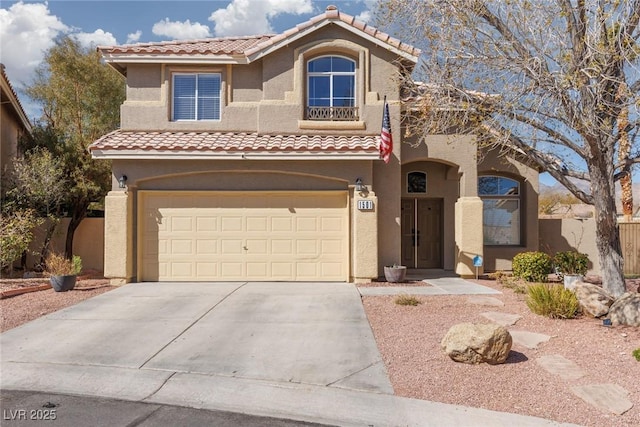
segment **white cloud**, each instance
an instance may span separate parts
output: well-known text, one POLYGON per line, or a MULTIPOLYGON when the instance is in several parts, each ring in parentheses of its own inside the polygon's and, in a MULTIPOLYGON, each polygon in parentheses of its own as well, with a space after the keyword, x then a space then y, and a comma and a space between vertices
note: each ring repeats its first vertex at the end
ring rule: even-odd
POLYGON ((197 22, 191 23, 189 19, 183 22, 177 21, 170 21, 168 17, 158 22, 153 25, 152 30, 153 34, 160 36, 164 36, 176 39, 197 39, 210 37, 210 31, 208 26, 197 22))
POLYGON ((126 42, 127 44, 136 43, 139 41, 142 34, 142 31, 138 30, 134 33, 131 33, 127 35, 127 39, 126 42))
POLYGON ((22 88, 24 83, 28 83, 33 79, 35 70, 42 60, 46 51, 54 45, 54 41, 57 36, 70 30, 58 17, 51 15, 47 3, 26 3, 20 2, 12 5, 7 9, 0 9, 0 59, 6 67, 7 73, 13 85, 17 89, 22 88))
POLYGON ((251 35, 273 32, 269 19, 283 13, 299 15, 313 12, 313 6, 310 0, 233 0, 225 9, 219 9, 212 13, 208 20, 215 23, 215 34, 218 36, 228 36, 251 35))
POLYGON ((73 34, 72 37, 76 39, 83 47, 95 47, 101 45, 116 45, 117 43, 116 39, 111 32, 106 32, 102 29, 98 29, 92 33, 81 32, 73 34))
POLYGON ((374 15, 373 11, 377 8, 378 0, 361 0, 361 2, 365 4, 366 9, 356 16, 356 20, 357 19, 366 23, 371 24, 373 23, 374 15))

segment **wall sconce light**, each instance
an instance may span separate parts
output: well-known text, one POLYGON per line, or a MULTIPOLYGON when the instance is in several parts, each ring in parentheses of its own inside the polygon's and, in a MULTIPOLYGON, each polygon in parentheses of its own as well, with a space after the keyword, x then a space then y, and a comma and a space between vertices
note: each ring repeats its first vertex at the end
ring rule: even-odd
POLYGON ((127 180, 128 179, 126 175, 122 175, 119 179, 118 181, 119 183, 119 188, 123 188, 122 189, 126 188, 126 184, 127 180))
POLYGON ((361 192, 366 190, 366 186, 363 183, 362 179, 359 177, 358 177, 355 182, 355 187, 357 191, 361 192))

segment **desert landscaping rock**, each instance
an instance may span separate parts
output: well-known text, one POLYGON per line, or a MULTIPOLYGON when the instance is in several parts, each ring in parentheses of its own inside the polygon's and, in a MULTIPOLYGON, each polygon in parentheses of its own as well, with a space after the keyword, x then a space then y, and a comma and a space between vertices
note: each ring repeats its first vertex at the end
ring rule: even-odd
POLYGON ((633 407, 633 403, 628 398, 628 391, 616 384, 595 384, 591 385, 587 385, 571 387, 572 392, 586 402, 604 411, 612 412, 617 415, 622 415, 633 407))
POLYGON ((536 362, 548 372, 558 376, 564 380, 576 380, 583 377, 584 373, 577 364, 566 358, 560 355, 548 355, 546 356, 542 356, 536 359, 536 362))
POLYGON ((522 318, 522 316, 515 314, 506 313, 498 312, 484 312, 479 314, 484 317, 493 322, 503 326, 511 326, 516 324, 516 322, 522 318))
POLYGON ((602 287, 588 283, 579 282, 576 286, 575 289, 576 296, 584 312, 594 317, 600 317, 607 314, 615 299, 607 292, 602 287))
POLYGON ((612 304, 609 310, 609 317, 613 325, 626 325, 640 327, 640 293, 636 293, 626 292, 612 304))
POLYGON ((484 324, 462 323, 451 327, 441 342, 441 347, 449 357, 455 361, 470 364, 476 364, 485 362, 489 364, 500 364, 505 362, 509 354, 512 344, 512 338, 508 331, 504 327, 494 323, 490 324, 484 324))
POLYGON ((531 349, 536 349, 539 344, 546 342, 550 340, 551 336, 543 334, 535 333, 527 331, 515 330, 509 330, 511 335, 514 343, 525 347, 531 349))
POLYGON ((497 298, 479 295, 475 295, 470 297, 466 300, 472 304, 488 306, 501 307, 505 304, 497 298))

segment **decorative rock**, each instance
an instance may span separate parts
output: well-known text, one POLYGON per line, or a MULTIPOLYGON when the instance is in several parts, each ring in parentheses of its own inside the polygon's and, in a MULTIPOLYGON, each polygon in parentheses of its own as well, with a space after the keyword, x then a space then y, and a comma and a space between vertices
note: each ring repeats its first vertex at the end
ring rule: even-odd
POLYGON ((635 293, 627 292, 617 299, 611 306, 609 310, 609 317, 613 325, 626 325, 640 327, 640 293, 635 293))
POLYGON ((584 312, 594 317, 599 317, 607 314, 615 299, 601 287, 596 285, 581 282, 576 285, 575 290, 576 296, 584 312))
POLYGON ((500 364, 505 362, 509 354, 512 344, 512 340, 511 336, 505 327, 495 324, 482 324, 462 323, 451 327, 441 342, 441 347, 448 356, 455 361, 471 364, 476 364, 485 362, 491 364, 500 364))

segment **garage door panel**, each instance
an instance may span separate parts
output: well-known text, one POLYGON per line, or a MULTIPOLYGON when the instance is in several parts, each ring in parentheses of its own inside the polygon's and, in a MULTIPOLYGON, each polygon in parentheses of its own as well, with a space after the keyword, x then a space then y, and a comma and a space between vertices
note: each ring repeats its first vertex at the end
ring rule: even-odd
POLYGON ((242 192, 231 195, 219 192, 194 192, 184 196, 174 192, 141 191, 139 203, 140 211, 140 245, 139 263, 141 280, 325 280, 344 281, 348 279, 349 264, 348 243, 348 201, 346 192, 275 193, 242 192))

